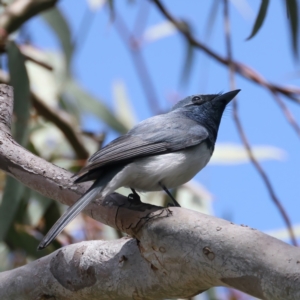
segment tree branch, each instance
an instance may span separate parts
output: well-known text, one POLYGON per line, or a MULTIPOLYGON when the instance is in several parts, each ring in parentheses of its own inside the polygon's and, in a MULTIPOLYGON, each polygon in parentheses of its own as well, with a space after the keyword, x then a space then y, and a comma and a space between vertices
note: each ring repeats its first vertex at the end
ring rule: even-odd
POLYGON ((295 87, 286 87, 275 84, 269 82, 260 74, 248 66, 236 61, 231 61, 227 58, 222 57, 195 38, 187 28, 184 23, 178 20, 171 15, 159 0, 153 0, 153 2, 164 16, 171 22, 174 24, 174 25, 189 42, 190 44, 203 51, 208 55, 216 60, 220 63, 226 66, 233 65, 235 72, 247 79, 266 88, 272 92, 279 93, 284 95, 295 102, 300 104, 300 89, 295 87))
MULTIPOLYGON (((0 299, 45 299, 51 297, 58 299, 157 299, 181 297, 191 297, 213 286, 226 286, 235 288, 262 299, 300 299, 300 249, 284 243, 249 227, 236 225, 227 221, 182 208, 164 208, 142 203, 135 205, 125 197, 115 193, 102 200, 95 201, 85 211, 92 217, 133 237, 108 242, 100 241, 85 242, 64 247, 50 255, 17 269, 0 273, 0 299)), ((0 168, 23 183, 46 196, 66 204, 71 204, 86 191, 88 185, 73 185, 68 172, 35 156, 17 144, 10 135, 11 114, 13 105, 11 87, 1 84, 0 92, 0 168)))
POLYGON ((163 209, 145 205, 125 208, 111 197, 106 198, 107 207, 101 205, 101 209, 110 210, 109 220, 116 220, 109 225, 135 235, 137 239, 127 238, 111 241, 89 241, 64 247, 50 255, 17 269, 0 273, 0 299, 47 299, 51 297, 55 299, 146 299, 187 298, 200 293, 214 286, 223 286, 236 288, 260 299, 283 300, 300 299, 300 275, 299 270, 300 252, 298 248, 286 244, 251 228, 235 225, 227 221, 181 208, 163 209))
POLYGON ((17 0, 12 3, 6 7, 4 11, 0 16, 0 45, 4 45, 9 34, 13 32, 29 19, 42 11, 46 10, 52 7, 56 4, 57 0, 17 0))

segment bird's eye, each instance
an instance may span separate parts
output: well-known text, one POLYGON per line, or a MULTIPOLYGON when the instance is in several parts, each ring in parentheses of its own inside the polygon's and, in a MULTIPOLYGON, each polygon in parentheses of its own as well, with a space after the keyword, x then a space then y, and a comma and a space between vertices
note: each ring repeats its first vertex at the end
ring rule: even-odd
POLYGON ((196 96, 192 98, 193 103, 194 102, 197 102, 201 100, 202 99, 198 96, 196 96))

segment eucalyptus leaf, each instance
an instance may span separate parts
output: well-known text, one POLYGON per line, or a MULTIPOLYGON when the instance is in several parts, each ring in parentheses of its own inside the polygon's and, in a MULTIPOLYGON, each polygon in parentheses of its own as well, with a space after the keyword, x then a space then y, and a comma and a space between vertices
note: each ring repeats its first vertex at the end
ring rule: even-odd
POLYGON ((77 83, 70 79, 66 86, 65 92, 70 96, 74 98, 81 112, 89 113, 93 114, 98 117, 109 126, 113 129, 120 133, 126 133, 127 129, 125 125, 115 116, 109 110, 102 102, 91 95, 77 84, 77 83))
POLYGON ((261 0, 261 3, 258 15, 257 16, 256 20, 251 33, 249 37, 246 39, 248 40, 254 37, 261 27, 265 19, 267 12, 267 11, 269 4, 269 0, 261 0))
MULTIPOLYGON (((248 153, 243 145, 226 143, 218 143, 212 156, 211 163, 216 164, 224 165, 225 164, 236 164, 249 163, 250 161, 248 153)), ((252 152, 255 158, 260 161, 269 160, 276 160, 283 161, 286 157, 286 152, 279 148, 271 146, 265 145, 257 145, 252 147, 252 152)))
POLYGON ((114 103, 116 115, 126 126, 128 128, 132 128, 136 123, 136 118, 133 112, 133 109, 131 105, 131 101, 129 100, 128 96, 124 82, 120 81, 115 81, 112 86, 113 92, 114 103))
POLYGON ((11 177, 7 177, 6 184, 3 195, 2 202, 0 206, 0 241, 2 241, 6 238, 7 234, 15 219, 16 214, 18 210, 19 205, 21 201, 24 190, 24 186, 15 179, 11 177))
POLYGON ((298 53, 298 4, 296 0, 286 0, 286 4, 288 13, 289 21, 291 30, 292 40, 292 44, 295 55, 299 54, 298 53))
POLYGON ((67 69, 69 72, 70 68, 70 65, 74 49, 71 38, 71 34, 69 26, 66 21, 64 17, 59 10, 56 7, 52 9, 45 12, 41 14, 45 21, 46 21, 56 34, 58 38, 60 41, 66 60, 67 69))
POLYGON ((28 124, 30 116, 31 101, 29 80, 27 72, 25 65, 25 60, 18 47, 14 42, 9 42, 7 46, 8 62, 8 66, 10 74, 10 83, 14 89, 14 114, 16 118, 16 121, 14 125, 14 136, 15 140, 23 146, 26 146, 28 137, 28 124))

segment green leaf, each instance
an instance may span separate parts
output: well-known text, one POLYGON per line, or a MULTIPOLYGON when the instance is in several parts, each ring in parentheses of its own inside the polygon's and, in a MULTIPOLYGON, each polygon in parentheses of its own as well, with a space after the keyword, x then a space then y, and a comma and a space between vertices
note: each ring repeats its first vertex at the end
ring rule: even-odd
MULTIPOLYGON (((28 123, 30 115, 30 109, 31 105, 30 96, 30 89, 28 76, 26 71, 24 58, 16 44, 13 42, 9 42, 7 46, 8 60, 8 66, 10 73, 10 83, 14 89, 14 112, 16 119, 14 126, 14 134, 15 140, 25 147, 27 145, 28 135, 28 123)), ((0 240, 4 240, 7 234, 7 233, 14 221, 24 192, 24 186, 19 182, 13 178, 7 177, 6 185, 4 191, 2 201, 0 208, 0 240)))
POLYGON ((40 220, 48 209, 51 204, 52 204, 53 200, 46 197, 32 190, 31 191, 31 198, 27 208, 27 213, 29 221, 29 224, 33 226, 37 226, 40 220))
POLYGON ((125 125, 113 115, 107 107, 100 101, 92 96, 71 79, 66 85, 65 92, 75 99, 80 111, 82 112, 94 114, 98 117, 109 126, 113 129, 120 133, 126 133, 127 129, 125 125))
POLYGON ((295 56, 296 55, 298 54, 298 8, 297 1, 295 0, 286 0, 287 9, 292 36, 292 44, 295 56))
POLYGON ((24 190, 24 186, 15 179, 11 177, 7 177, 5 188, 3 194, 2 202, 0 208, 0 241, 3 241, 6 237, 8 231, 11 227, 14 221, 19 205, 21 201, 24 190))
POLYGON ((28 124, 30 116, 31 101, 30 92, 30 86, 24 58, 16 44, 13 42, 9 42, 7 46, 8 60, 8 66, 10 73, 10 83, 14 89, 14 113, 16 118, 16 122, 14 125, 14 134, 15 140, 23 146, 26 146, 27 142, 28 134, 28 124))
POLYGON ((115 15, 114 0, 108 0, 109 8, 110 12, 110 16, 111 20, 114 20, 115 15))
POLYGON ((74 48, 73 45, 71 38, 71 34, 70 29, 65 19, 61 13, 57 8, 52 8, 54 9, 49 10, 42 14, 41 13, 42 16, 49 25, 54 31, 59 39, 66 59, 67 69, 68 71, 70 68, 70 64, 72 57, 74 48))
POLYGON ((258 31, 261 27, 264 21, 266 16, 269 3, 269 0, 262 0, 258 15, 257 16, 256 20, 251 33, 249 37, 246 39, 248 40, 255 36, 258 31))
POLYGON ((131 106, 131 102, 128 97, 128 96, 124 82, 120 81, 115 81, 112 86, 113 92, 114 103, 116 115, 126 126, 128 128, 132 128, 136 123, 136 118, 133 112, 133 108, 131 106))

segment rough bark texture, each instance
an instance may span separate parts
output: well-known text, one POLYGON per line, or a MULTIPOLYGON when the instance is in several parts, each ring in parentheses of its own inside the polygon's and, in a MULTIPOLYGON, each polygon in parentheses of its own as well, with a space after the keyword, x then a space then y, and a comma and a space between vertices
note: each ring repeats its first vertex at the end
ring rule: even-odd
MULTIPOLYGON (((93 203, 85 210, 89 215, 102 222, 126 233, 132 237, 108 242, 104 241, 89 241, 68 246, 38 260, 16 269, 0 273, 0 299, 158 299, 193 296, 215 286, 227 286, 235 288, 261 299, 300 299, 300 250, 251 228, 237 225, 227 221, 182 208, 163 208, 141 203, 136 205, 129 202, 127 198, 115 193, 93 203)), ((69 205, 78 199, 89 185, 73 185, 70 173, 35 156, 19 145, 12 138, 10 132, 11 117, 13 104, 12 89, 3 83, 0 87, 0 168, 26 185, 46 196, 69 205)))

